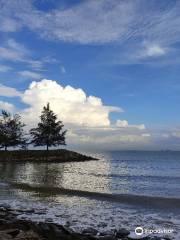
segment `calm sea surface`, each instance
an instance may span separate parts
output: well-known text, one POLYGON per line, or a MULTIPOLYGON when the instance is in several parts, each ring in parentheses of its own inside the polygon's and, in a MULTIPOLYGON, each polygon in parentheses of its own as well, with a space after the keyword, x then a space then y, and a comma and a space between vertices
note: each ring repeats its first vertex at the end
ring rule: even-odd
POLYGON ((72 228, 80 231, 87 226, 98 228, 101 232, 113 228, 125 227, 132 231, 138 226, 146 228, 160 228, 173 229, 173 235, 174 239, 180 239, 180 152, 109 152, 105 153, 93 153, 92 155, 102 159, 97 161, 74 163, 33 164, 33 163, 18 164, 0 163, 0 203, 7 203, 16 208, 34 208, 42 211, 41 215, 35 214, 22 216, 36 220, 43 220, 50 218, 55 222, 65 224, 68 220, 72 228))

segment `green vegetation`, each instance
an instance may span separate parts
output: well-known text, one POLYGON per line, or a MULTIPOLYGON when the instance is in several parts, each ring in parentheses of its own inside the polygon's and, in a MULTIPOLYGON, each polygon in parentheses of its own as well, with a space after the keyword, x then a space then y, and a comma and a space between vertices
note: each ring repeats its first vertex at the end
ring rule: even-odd
POLYGON ((4 148, 6 150, 10 147, 16 148, 19 147, 25 150, 29 144, 31 144, 36 147, 39 146, 46 146, 47 152, 51 146, 55 147, 61 145, 66 145, 65 140, 65 135, 67 131, 63 131, 63 125, 62 121, 57 120, 57 116, 50 108, 49 102, 43 109, 37 128, 32 128, 27 135, 28 136, 27 140, 23 129, 25 125, 21 120, 21 116, 17 114, 12 115, 3 109, 0 118, 0 148, 4 148))
POLYGON ((40 121, 36 128, 30 129, 29 133, 25 134, 24 129, 25 124, 21 120, 21 116, 17 114, 12 115, 3 109, 0 118, 0 147, 5 149, 0 151, 0 161, 3 162, 11 161, 11 163, 31 161, 29 162, 59 162, 80 161, 95 160, 97 159, 87 156, 71 151, 63 149, 57 150, 53 150, 49 151, 49 147, 53 146, 56 147, 60 145, 66 145, 65 140, 65 136, 67 131, 62 129, 64 126, 62 122, 57 119, 57 115, 50 109, 50 105, 49 103, 45 106, 44 106, 40 117, 40 121), (28 145, 39 146, 46 146, 46 150, 27 150, 28 145), (19 147, 19 150, 15 150, 7 151, 9 147, 14 148, 19 147))
POLYGON ((8 147, 15 147, 19 146, 24 147, 26 144, 26 140, 24 137, 24 133, 23 128, 25 125, 21 122, 21 118, 20 115, 16 114, 13 116, 9 113, 3 110, 2 111, 0 122, 0 148, 4 148, 6 151, 8 147))
POLYGON ((43 146, 45 145, 48 152, 49 147, 53 146, 64 145, 65 145, 65 137, 66 131, 64 131, 61 129, 65 126, 62 124, 62 121, 57 121, 57 117, 50 108, 49 102, 46 107, 45 105, 42 112, 42 113, 40 117, 40 122, 38 123, 38 127, 30 130, 30 133, 32 137, 31 143, 35 145, 33 146, 43 146))

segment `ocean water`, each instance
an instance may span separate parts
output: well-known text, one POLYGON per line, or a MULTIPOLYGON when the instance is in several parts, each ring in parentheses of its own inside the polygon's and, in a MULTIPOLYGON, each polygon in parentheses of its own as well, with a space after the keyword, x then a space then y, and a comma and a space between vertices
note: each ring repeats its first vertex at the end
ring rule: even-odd
POLYGON ((15 208, 33 208, 37 211, 33 214, 23 214, 18 217, 30 218, 36 221, 51 219, 55 222, 63 224, 69 222, 71 228, 80 231, 87 227, 93 227, 102 232, 111 229, 117 229, 121 227, 127 228, 133 232, 136 227, 140 226, 145 229, 152 230, 152 229, 173 230, 169 233, 161 233, 160 236, 166 235, 174 239, 180 239, 180 152, 154 152, 123 151, 119 152, 90 153, 101 160, 96 161, 73 163, 43 163, 39 164, 29 163, 20 164, 0 163, 0 203, 8 203, 15 208), (37 214, 39 210, 42 214, 37 214))

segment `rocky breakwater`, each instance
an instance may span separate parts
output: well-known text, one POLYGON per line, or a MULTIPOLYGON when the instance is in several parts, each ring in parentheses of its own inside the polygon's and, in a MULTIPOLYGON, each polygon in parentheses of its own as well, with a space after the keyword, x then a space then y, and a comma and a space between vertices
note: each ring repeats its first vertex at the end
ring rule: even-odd
POLYGON ((0 205, 0 240, 118 240, 116 239, 123 240, 137 239, 152 240, 160 240, 164 239, 169 240, 169 238, 152 237, 148 236, 142 236, 138 238, 127 230, 122 228, 118 230, 111 230, 107 232, 99 232, 95 229, 91 228, 84 229, 81 233, 74 232, 70 227, 60 225, 50 222, 33 222, 29 220, 19 219, 18 216, 25 213, 30 214, 36 211, 32 209, 26 210, 17 210, 11 209, 11 207, 7 205, 0 205))

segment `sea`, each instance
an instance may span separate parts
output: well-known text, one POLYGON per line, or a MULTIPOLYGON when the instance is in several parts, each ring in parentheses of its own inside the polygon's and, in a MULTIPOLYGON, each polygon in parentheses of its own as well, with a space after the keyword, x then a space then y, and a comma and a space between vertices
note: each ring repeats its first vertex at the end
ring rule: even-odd
POLYGON ((96 229, 100 232, 114 231, 114 229, 125 228, 133 233, 137 227, 141 227, 146 233, 158 236, 164 236, 179 240, 180 238, 180 152, 170 151, 114 151, 108 152, 85 153, 101 159, 97 161, 80 162, 58 163, 18 163, 14 164, 10 163, 0 163, 0 204, 8 204, 15 209, 35 209, 34 213, 24 213, 18 218, 26 218, 35 221, 52 221, 56 223, 67 225, 74 230, 80 232, 84 229, 91 227, 96 229))

